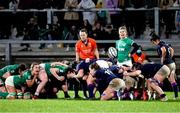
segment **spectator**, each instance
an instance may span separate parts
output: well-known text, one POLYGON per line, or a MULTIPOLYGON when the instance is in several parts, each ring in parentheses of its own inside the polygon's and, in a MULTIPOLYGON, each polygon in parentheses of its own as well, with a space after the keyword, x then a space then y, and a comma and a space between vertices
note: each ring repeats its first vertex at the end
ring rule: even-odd
POLYGON ((93 35, 92 34, 92 26, 86 18, 84 21, 83 19, 83 25, 82 23, 81 29, 86 29, 88 33, 89 36, 93 35))
MULTIPOLYGON (((110 11, 112 12, 107 12, 109 15, 106 16, 111 18, 108 18, 107 22, 108 24, 112 24, 115 28, 119 28, 117 27, 121 25, 120 24, 119 22, 122 22, 119 20, 121 20, 120 16, 117 11, 110 11)), ((105 8, 113 9, 118 8, 118 0, 105 0, 105 8)))
MULTIPOLYGON (((78 4, 78 8, 87 9, 95 8, 95 3, 91 0, 80 0, 82 1, 78 4)), ((94 25, 96 16, 96 13, 94 12, 90 12, 84 11, 83 14, 83 20, 86 20, 87 19, 91 25, 94 25)))
POLYGON ((151 61, 145 53, 143 51, 141 46, 133 55, 132 53, 132 61, 133 63, 137 63, 144 64, 148 62, 152 62, 151 61))
MULTIPOLYGON (((39 29, 40 29, 37 22, 37 17, 34 17, 30 18, 30 19, 25 29, 25 34, 23 40, 38 40, 39 38, 39 29)), ((31 47, 30 49, 30 44, 21 44, 21 46, 26 46, 26 47, 18 51, 32 51, 31 47)))
MULTIPOLYGON (((107 11, 98 11, 97 14, 97 21, 101 22, 103 25, 103 27, 106 23, 107 25, 107 11)), ((96 3, 96 8, 102 9, 100 8, 105 8, 104 0, 98 0, 97 5, 96 3)))
POLYGON ((77 8, 78 4, 78 0, 66 0, 65 3, 64 8, 70 10, 67 12, 65 12, 64 19, 67 25, 68 29, 71 29, 72 24, 73 25, 77 26, 78 24, 79 17, 79 13, 77 12, 71 12, 71 9, 73 9, 77 8))
MULTIPOLYGON (((180 11, 178 10, 177 9, 175 16, 175 24, 176 30, 178 33, 179 35, 180 33, 180 11)), ((180 0, 176 0, 174 4, 172 5, 175 7, 180 7, 180 0)))
MULTIPOLYGON (((93 33, 93 38, 96 40, 104 40, 104 32, 105 32, 103 27, 101 23, 100 22, 96 22, 94 26, 93 25, 92 35, 93 33)), ((102 54, 104 54, 105 53, 104 48, 104 44, 99 44, 99 46, 98 46, 102 54)))
MULTIPOLYGON (((76 26, 73 25, 70 30, 66 35, 65 40, 78 40, 78 36, 79 38, 76 26)), ((66 51, 70 51, 72 49, 70 49, 72 46, 72 44, 67 44, 66 51)))
MULTIPOLYGON (((113 27, 113 25, 109 24, 107 24, 105 28, 104 37, 103 36, 104 39, 102 40, 117 40, 118 39, 117 36, 118 38, 118 33, 117 32, 113 27)), ((105 49, 106 53, 109 47, 113 47, 114 45, 114 43, 108 43, 104 45, 105 49)))
POLYGON ((19 1, 20 0, 11 0, 11 2, 9 4, 9 9, 15 11, 18 9, 19 1))
POLYGON ((161 0, 160 4, 160 8, 162 9, 160 14, 162 15, 159 17, 163 17, 161 19, 162 23, 164 23, 165 34, 165 38, 171 38, 171 34, 173 29, 174 29, 175 25, 174 27, 175 14, 174 11, 170 10, 166 10, 166 8, 172 7, 174 2, 172 1, 174 0, 161 0))

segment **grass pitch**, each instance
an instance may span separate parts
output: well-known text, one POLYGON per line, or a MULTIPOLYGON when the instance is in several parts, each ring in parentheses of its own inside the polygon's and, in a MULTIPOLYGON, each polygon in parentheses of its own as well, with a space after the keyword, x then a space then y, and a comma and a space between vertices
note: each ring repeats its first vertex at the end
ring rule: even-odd
POLYGON ((8 100, 4 99, 0 100, 0 112, 7 113, 27 113, 25 112, 34 113, 41 113, 39 112, 48 113, 54 112, 59 113, 120 113, 118 112, 131 113, 139 112, 142 113, 156 113, 154 112, 163 113, 176 113, 180 112, 180 100, 173 100, 172 97, 173 93, 171 92, 167 92, 166 94, 167 94, 169 99, 167 102, 155 101, 130 101, 124 100, 120 101, 114 100, 109 101, 89 100, 72 100, 74 99, 66 100, 62 99, 63 94, 59 94, 59 99, 51 99, 53 100, 48 99, 30 100, 8 100))

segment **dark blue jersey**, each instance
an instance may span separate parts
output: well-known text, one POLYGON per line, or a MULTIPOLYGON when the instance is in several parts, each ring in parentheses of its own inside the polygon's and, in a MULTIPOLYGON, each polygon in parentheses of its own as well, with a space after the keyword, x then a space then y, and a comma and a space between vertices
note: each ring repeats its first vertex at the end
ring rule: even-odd
POLYGON ((119 73, 119 71, 121 67, 118 67, 117 65, 113 65, 108 68, 119 78, 123 78, 123 73, 119 73))
POLYGON ((141 70, 141 74, 146 78, 149 78, 154 77, 154 76, 159 70, 163 65, 159 64, 146 64, 142 66, 140 70, 141 70))
POLYGON ((98 69, 93 77, 97 78, 96 79, 96 81, 98 85, 98 90, 100 87, 100 89, 104 88, 103 89, 107 87, 112 79, 113 79, 118 77, 114 74, 113 73, 111 70, 107 69, 99 69, 99 71, 98 69))
POLYGON ((159 41, 161 42, 157 45, 157 52, 160 57, 162 57, 162 53, 161 48, 164 47, 165 47, 166 51, 166 55, 164 60, 163 63, 164 64, 169 64, 174 62, 171 56, 170 50, 170 46, 164 42, 163 41, 159 41))

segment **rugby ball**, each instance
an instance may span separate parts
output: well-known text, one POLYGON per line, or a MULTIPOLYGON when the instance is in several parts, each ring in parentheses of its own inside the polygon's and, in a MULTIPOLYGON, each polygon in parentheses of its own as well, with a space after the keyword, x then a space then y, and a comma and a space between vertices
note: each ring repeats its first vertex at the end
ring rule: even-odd
POLYGON ((108 54, 110 58, 114 58, 117 57, 117 52, 116 48, 112 47, 109 47, 108 52, 108 54))

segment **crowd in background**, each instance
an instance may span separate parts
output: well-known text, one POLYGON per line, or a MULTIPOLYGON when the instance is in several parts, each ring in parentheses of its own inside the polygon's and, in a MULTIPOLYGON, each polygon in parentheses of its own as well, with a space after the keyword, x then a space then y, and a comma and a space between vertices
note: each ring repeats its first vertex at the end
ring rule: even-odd
MULTIPOLYGON (((136 8, 134 9, 143 8, 148 8, 158 7, 164 9, 171 7, 179 7, 179 0, 0 0, 0 9, 8 9, 13 10, 11 13, 3 12, 0 13, 0 39, 14 39, 20 36, 22 36, 24 40, 78 40, 78 30, 82 28, 86 28, 88 30, 89 36, 97 40, 113 40, 118 38, 117 28, 122 25, 126 25, 130 36, 135 39, 144 38, 143 34, 149 30, 154 28, 154 12, 149 10, 150 11, 126 11, 126 8, 136 8), (42 12, 23 12, 25 13, 13 12, 19 9, 49 9, 47 8, 64 9, 80 9, 103 8, 119 8, 123 10, 119 12, 115 11, 111 11, 83 12, 53 12, 52 21, 49 25, 47 22, 47 14, 42 12)), ((179 11, 171 10, 160 10, 160 32, 164 32, 166 38, 171 38, 171 33, 180 33, 180 17, 179 11)), ((43 48, 44 44, 39 48, 43 48)))

